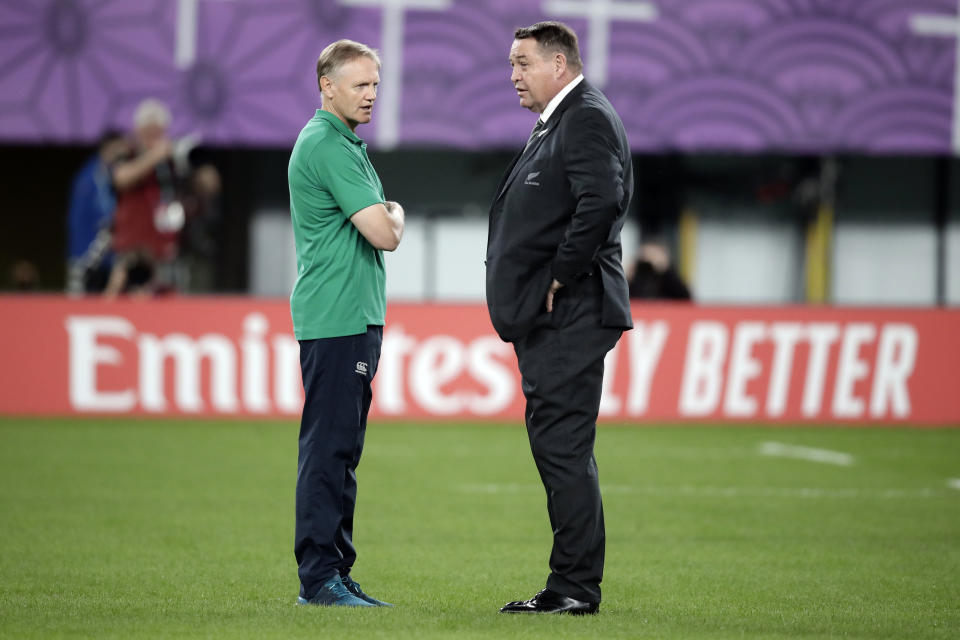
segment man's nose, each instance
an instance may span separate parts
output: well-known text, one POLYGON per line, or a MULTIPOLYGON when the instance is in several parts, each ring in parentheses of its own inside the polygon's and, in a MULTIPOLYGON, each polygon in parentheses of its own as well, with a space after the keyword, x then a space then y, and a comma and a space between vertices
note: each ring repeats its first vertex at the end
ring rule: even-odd
POLYGON ((510 79, 512 83, 514 83, 518 82, 520 78, 520 74, 519 70, 515 67, 511 70, 511 74, 510 79))

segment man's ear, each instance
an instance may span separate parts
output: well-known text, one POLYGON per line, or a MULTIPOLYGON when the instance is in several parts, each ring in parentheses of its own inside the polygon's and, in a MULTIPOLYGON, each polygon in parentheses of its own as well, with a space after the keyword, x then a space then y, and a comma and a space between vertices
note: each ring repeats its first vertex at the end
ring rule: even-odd
POLYGON ((321 76, 320 80, 320 84, 321 90, 324 96, 328 97, 332 97, 331 90, 332 84, 333 84, 329 77, 325 76, 321 76))
POLYGON ((566 59, 564 54, 560 52, 556 52, 554 59, 555 69, 555 74, 558 78, 563 75, 566 69, 566 59))

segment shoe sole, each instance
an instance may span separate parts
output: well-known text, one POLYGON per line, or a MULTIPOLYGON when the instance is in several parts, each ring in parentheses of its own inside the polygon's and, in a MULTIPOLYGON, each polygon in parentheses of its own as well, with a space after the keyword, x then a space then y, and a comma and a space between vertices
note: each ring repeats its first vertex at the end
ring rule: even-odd
POLYGON ((590 615, 595 615, 599 613, 599 608, 593 611, 583 610, 546 611, 534 611, 500 610, 499 613, 506 614, 535 615, 573 615, 577 616, 590 615))
POLYGON ((379 607, 394 607, 393 604, 368 598, 364 598, 361 596, 357 596, 357 597, 374 606, 379 607))
POLYGON ((336 607, 363 608, 374 608, 377 606, 362 600, 363 604, 332 603, 312 602, 302 597, 298 597, 297 604, 299 606, 317 606, 336 607))

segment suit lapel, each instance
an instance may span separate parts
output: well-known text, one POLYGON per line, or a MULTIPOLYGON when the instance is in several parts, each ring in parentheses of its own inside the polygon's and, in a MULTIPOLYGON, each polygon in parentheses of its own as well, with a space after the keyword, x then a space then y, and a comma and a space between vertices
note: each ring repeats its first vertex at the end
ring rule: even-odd
POLYGON ((551 118, 551 122, 547 124, 534 140, 530 142, 518 156, 516 161, 512 167, 498 192, 497 199, 501 197, 509 186, 520 172, 521 168, 526 165, 535 154, 545 139, 553 129, 557 121, 551 118))
POLYGON ((508 179, 512 174, 513 170, 523 154, 523 150, 517 152, 510 163, 506 172, 505 172, 498 185, 495 192, 497 195, 494 202, 498 199, 506 185, 508 179))
POLYGON ((539 133, 538 137, 527 145, 515 159, 498 189, 495 202, 499 200, 519 173, 521 169, 535 154, 544 140, 558 125, 564 111, 575 101, 580 99, 584 91, 593 88, 584 79, 562 100, 550 117, 544 129, 539 133))

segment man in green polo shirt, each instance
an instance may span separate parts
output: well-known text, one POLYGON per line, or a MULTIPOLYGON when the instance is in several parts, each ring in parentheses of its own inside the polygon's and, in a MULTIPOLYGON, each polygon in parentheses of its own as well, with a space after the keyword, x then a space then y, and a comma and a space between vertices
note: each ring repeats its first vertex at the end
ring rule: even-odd
POLYGON ((317 62, 317 75, 323 106, 302 130, 291 154, 288 169, 290 203, 297 258, 297 278, 291 296, 291 310, 295 335, 300 344, 300 357, 305 396, 299 439, 295 547, 301 585, 298 603, 362 607, 391 606, 364 593, 349 574, 357 555, 351 538, 357 489, 355 472, 363 447, 367 416, 372 398, 371 385, 379 360, 386 304, 383 251, 396 249, 403 233, 404 215, 399 203, 385 201, 382 185, 366 154, 366 144, 354 134, 357 125, 370 122, 379 82, 380 59, 374 49, 350 40, 336 41, 324 49, 317 62))

